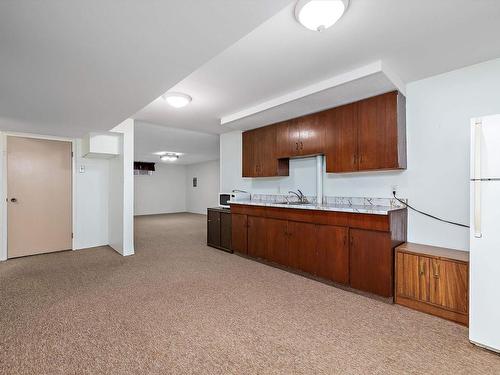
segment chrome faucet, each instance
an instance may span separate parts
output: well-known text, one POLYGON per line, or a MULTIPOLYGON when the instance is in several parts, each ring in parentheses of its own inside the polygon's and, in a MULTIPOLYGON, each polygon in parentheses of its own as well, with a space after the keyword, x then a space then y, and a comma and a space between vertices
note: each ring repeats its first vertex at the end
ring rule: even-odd
POLYGON ((300 203, 308 203, 308 201, 304 194, 303 194, 301 190, 297 189, 298 192, 293 191, 289 191, 288 193, 296 195, 300 203))

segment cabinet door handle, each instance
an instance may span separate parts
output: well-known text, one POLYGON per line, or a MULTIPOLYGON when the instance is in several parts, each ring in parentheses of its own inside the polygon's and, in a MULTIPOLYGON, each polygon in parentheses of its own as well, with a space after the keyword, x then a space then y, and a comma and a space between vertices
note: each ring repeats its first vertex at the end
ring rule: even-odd
POLYGON ((425 275, 425 265, 422 261, 420 264, 420 268, 419 273, 421 275, 425 275))
POLYGON ((433 268, 434 278, 439 278, 440 274, 439 276, 440 271, 439 269, 439 265, 435 260, 433 263, 433 268))
POLYGON ((296 142, 296 151, 300 150, 299 149, 299 144, 300 143, 296 142))
POLYGON ((303 142, 300 142, 301 147, 299 148, 303 149, 303 142))

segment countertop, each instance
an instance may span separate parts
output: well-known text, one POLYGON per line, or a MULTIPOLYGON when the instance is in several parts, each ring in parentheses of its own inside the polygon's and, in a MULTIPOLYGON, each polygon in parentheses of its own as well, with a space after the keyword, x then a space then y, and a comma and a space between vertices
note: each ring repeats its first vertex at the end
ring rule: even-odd
POLYGON ((227 213, 230 213, 230 208, 223 207, 217 206, 219 207, 211 207, 207 208, 207 210, 216 211, 227 213))
POLYGON ((236 201, 228 201, 229 204, 249 205, 269 207, 312 210, 358 213, 382 215, 388 215, 389 212, 404 209, 401 207, 396 207, 376 205, 363 205, 331 204, 287 204, 271 202, 251 200, 238 200, 236 201))

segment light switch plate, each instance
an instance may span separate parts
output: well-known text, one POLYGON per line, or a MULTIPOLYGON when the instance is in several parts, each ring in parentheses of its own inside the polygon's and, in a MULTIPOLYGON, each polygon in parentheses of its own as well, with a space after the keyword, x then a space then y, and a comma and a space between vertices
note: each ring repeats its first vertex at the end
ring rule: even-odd
POLYGON ((85 173, 85 167, 84 165, 80 165, 79 169, 79 173, 85 173))

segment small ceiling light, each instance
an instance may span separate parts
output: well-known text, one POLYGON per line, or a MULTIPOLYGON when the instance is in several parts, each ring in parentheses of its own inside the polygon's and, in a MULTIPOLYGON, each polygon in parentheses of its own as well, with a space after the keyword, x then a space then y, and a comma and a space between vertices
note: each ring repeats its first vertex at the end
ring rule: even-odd
POLYGON ((350 0, 299 0, 296 5, 295 10, 295 16, 299 23, 308 29, 315 31, 323 31, 332 26, 342 17, 348 6, 350 0))
POLYGON ((170 92, 163 95, 162 96, 163 99, 171 106, 175 108, 181 108, 187 106, 192 100, 192 98, 188 95, 181 93, 170 92))
POLYGON ((171 162, 176 161, 179 159, 180 155, 175 153, 167 153, 163 155, 160 158, 161 161, 167 161, 171 162))

